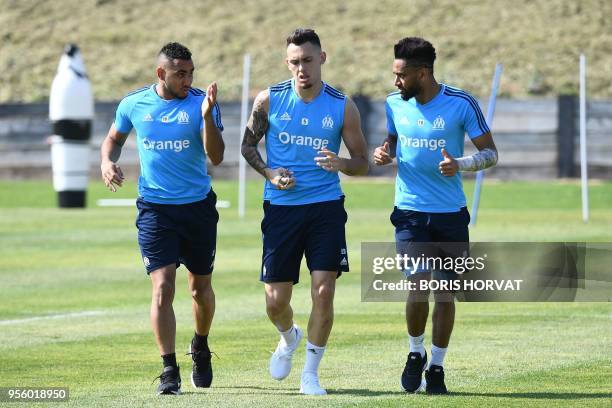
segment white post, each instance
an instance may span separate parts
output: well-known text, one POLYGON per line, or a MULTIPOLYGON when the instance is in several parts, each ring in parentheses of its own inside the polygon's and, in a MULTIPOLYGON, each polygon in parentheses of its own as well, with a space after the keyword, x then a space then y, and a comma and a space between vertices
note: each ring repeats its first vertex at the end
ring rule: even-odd
POLYGON ((579 121, 580 129, 580 151, 581 173, 582 206, 582 214, 583 222, 587 223, 589 219, 588 185, 587 164, 586 122, 586 59, 583 53, 580 56, 580 101, 579 105, 580 115, 579 121))
MULTIPOLYGON (((490 129, 492 126, 494 116, 497 94, 500 83, 500 79, 503 71, 503 65, 497 62, 492 82, 491 92, 488 103, 486 121, 490 129)), ((476 175, 475 189, 474 192, 471 216, 470 226, 475 226, 477 221, 480 197, 482 186, 484 179, 484 170, 479 170, 476 175)))
POLYGON ((246 127, 248 118, 249 92, 250 63, 251 61, 250 54, 244 54, 244 56, 242 90, 241 113, 240 129, 238 133, 239 141, 238 146, 239 168, 239 180, 238 203, 238 214, 240 218, 244 218, 245 214, 246 198, 245 190, 246 176, 246 162, 241 152, 242 133, 246 127))

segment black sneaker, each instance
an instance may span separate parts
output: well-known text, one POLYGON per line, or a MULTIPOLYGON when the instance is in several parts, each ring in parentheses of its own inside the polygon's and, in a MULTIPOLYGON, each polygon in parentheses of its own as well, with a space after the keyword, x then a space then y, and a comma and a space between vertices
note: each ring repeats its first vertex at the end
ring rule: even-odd
POLYGON ((401 385, 403 390, 407 392, 414 393, 420 389, 422 382, 422 374, 425 369, 427 361, 427 353, 422 357, 419 352, 410 352, 408 356, 401 378, 401 385))
POLYGON ((163 371, 159 377, 160 383, 157 389, 158 395, 162 395, 172 394, 177 395, 181 393, 181 380, 179 367, 168 366, 164 367, 163 371))
POLYGON ((191 377, 192 386, 196 388, 210 388, 213 378, 213 374, 211 362, 211 353, 207 348, 206 350, 194 351, 192 343, 190 347, 188 355, 191 355, 193 362, 193 367, 191 377))
POLYGON ((444 380, 444 372, 443 367, 436 365, 431 365, 425 373, 426 385, 426 394, 448 394, 448 391, 445 385, 444 380))

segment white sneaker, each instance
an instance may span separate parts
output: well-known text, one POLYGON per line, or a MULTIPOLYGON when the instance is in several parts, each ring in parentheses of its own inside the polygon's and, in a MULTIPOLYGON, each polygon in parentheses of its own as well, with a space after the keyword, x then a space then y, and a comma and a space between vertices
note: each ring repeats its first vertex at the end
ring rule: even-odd
POLYGON ((307 395, 326 395, 327 393, 325 389, 321 388, 318 377, 317 373, 307 372, 303 372, 301 378, 300 393, 307 395))
POLYGON ((294 326, 296 331, 296 339, 294 343, 287 345, 282 338, 279 342, 275 351, 270 358, 269 367, 269 371, 273 379, 282 380, 287 377, 290 373, 292 365, 292 357, 300 342, 303 337, 303 331, 298 326, 294 326))

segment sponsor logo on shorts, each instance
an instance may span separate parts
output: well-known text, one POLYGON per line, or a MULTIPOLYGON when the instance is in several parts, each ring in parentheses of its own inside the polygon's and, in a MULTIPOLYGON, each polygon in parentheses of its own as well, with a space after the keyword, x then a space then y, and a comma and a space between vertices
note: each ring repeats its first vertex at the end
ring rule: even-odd
POLYGON ((150 262, 149 258, 145 256, 144 258, 143 256, 143 262, 146 267, 150 266, 150 262))

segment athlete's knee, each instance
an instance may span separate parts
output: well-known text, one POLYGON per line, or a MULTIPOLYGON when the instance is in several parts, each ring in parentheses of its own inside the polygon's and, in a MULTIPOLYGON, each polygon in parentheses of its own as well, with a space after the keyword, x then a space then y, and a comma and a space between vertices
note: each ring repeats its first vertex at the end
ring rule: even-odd
POLYGON ((453 297, 443 296, 445 297, 440 297, 435 299, 434 306, 434 311, 439 310, 454 310, 455 308, 455 304, 452 298, 453 297))
POLYGON ((210 283, 192 288, 191 293, 193 300, 200 305, 209 304, 214 298, 214 292, 210 283))
POLYGON ((436 306, 441 305, 445 305, 442 307, 451 307, 447 305, 450 305, 454 306, 454 300, 455 296, 454 293, 447 291, 434 291, 434 301, 436 306))
POLYGON ((174 298, 175 286, 173 282, 167 281, 161 281, 155 283, 153 289, 153 300, 158 308, 165 308, 171 306, 174 298))
POLYGON ((413 291, 411 290, 408 295, 407 302, 411 304, 415 304, 417 305, 422 303, 427 304, 429 303, 430 291, 428 290, 415 290, 413 291))
POLYGON ((274 298, 266 298, 266 310, 269 317, 276 317, 282 315, 286 310, 289 305, 289 301, 284 299, 274 298))
POLYGON ((323 283, 312 288, 312 299, 314 303, 321 307, 332 307, 333 303, 334 296, 335 290, 335 285, 328 283, 323 283))

